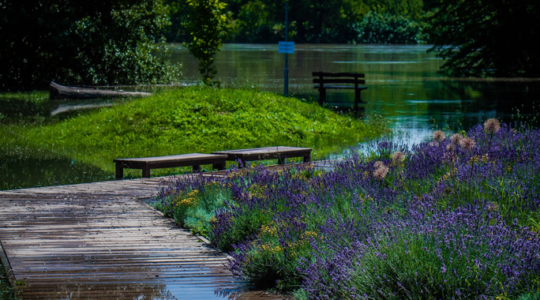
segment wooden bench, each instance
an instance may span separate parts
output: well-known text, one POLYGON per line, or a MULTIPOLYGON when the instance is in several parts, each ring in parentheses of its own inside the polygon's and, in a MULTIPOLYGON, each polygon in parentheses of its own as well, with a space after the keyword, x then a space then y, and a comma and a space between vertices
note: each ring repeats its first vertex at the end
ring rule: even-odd
POLYGON ((319 96, 318 103, 322 106, 326 100, 326 89, 355 89, 355 97, 354 108, 358 110, 358 104, 360 103, 364 104, 368 102, 361 101, 360 92, 368 88, 369 87, 363 86, 359 86, 365 84, 365 78, 364 74, 356 73, 337 73, 317 72, 313 72, 312 75, 317 78, 313 78, 313 83, 318 84, 313 87, 319 90, 319 96))
POLYGON ((206 154, 194 153, 188 154, 156 157, 134 158, 124 158, 114 159, 116 166, 116 179, 123 179, 123 168, 138 169, 142 169, 142 177, 150 177, 150 170, 152 169, 177 167, 188 166, 192 166, 194 171, 200 170, 200 165, 212 164, 214 169, 220 170, 225 169, 225 164, 228 157, 227 155, 206 154))
POLYGON ((239 168, 245 166, 246 162, 251 161, 271 159, 278 159, 278 164, 284 164, 286 159, 286 158, 299 157, 303 157, 303 162, 310 162, 312 149, 310 148, 289 147, 281 146, 277 146, 273 147, 269 147, 246 149, 223 151, 217 151, 212 154, 218 154, 227 155, 227 161, 240 161, 239 168))

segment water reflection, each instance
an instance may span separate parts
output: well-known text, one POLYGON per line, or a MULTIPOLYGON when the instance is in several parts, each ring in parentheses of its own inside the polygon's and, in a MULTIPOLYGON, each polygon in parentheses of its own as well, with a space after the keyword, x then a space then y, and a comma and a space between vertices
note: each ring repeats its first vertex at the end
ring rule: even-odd
POLYGON ((96 167, 82 163, 74 159, 58 157, 50 157, 50 155, 28 155, 31 153, 26 153, 23 155, 10 155, 2 154, 0 158, 0 190, 23 188, 25 187, 48 186, 62 184, 70 184, 101 181, 114 179, 114 174, 106 172, 96 167))
MULTIPOLYGON (((314 102, 318 97, 317 91, 313 89, 311 73, 315 71, 336 72, 357 72, 366 74, 366 85, 370 88, 362 92, 362 99, 368 103, 365 107, 365 114, 379 114, 392 121, 392 125, 395 130, 411 133, 412 141, 420 141, 430 136, 433 128, 446 128, 450 130, 465 130, 489 117, 497 117, 507 122, 511 121, 512 109, 523 105, 522 116, 526 109, 530 115, 532 104, 540 102, 540 79, 477 79, 447 78, 437 72, 443 61, 432 54, 425 53, 431 46, 419 45, 296 45, 296 53, 289 56, 289 72, 290 82, 289 91, 294 95, 314 102)), ((283 77, 284 55, 277 53, 277 45, 227 44, 217 56, 216 61, 219 79, 227 86, 244 87, 253 87, 278 93, 283 92, 283 77)), ((198 80, 197 62, 182 45, 174 44, 173 60, 182 63, 185 80, 193 83, 198 80)), ((345 91, 327 90, 328 107, 343 112, 354 103, 354 91, 345 91)))

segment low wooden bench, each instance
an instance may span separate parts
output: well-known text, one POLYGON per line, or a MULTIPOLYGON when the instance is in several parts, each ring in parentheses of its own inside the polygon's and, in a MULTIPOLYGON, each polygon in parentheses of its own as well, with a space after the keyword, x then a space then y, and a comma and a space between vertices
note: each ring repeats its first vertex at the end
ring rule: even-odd
POLYGON ((303 162, 310 162, 312 149, 310 148, 289 147, 281 146, 277 146, 273 147, 269 147, 245 149, 212 152, 215 154, 227 155, 227 161, 240 161, 240 168, 245 166, 246 162, 251 161, 271 159, 278 159, 278 164, 284 164, 286 159, 286 158, 303 157, 303 162))
POLYGON ((313 72, 312 75, 317 78, 313 78, 313 83, 318 84, 313 87, 319 90, 319 96, 318 103, 322 106, 326 100, 326 89, 354 89, 355 93, 355 97, 354 108, 357 109, 360 103, 364 104, 368 102, 362 102, 360 95, 361 91, 369 88, 365 86, 359 86, 365 84, 365 78, 364 74, 358 73, 339 73, 317 72, 313 72))
POLYGON ((114 159, 116 166, 116 179, 123 179, 123 168, 136 169, 142 169, 142 177, 150 177, 150 169, 167 168, 188 166, 192 166, 194 171, 200 170, 200 165, 212 164, 214 169, 220 170, 225 169, 225 164, 228 157, 227 155, 206 154, 194 153, 188 154, 156 157, 134 158, 122 158, 114 159))

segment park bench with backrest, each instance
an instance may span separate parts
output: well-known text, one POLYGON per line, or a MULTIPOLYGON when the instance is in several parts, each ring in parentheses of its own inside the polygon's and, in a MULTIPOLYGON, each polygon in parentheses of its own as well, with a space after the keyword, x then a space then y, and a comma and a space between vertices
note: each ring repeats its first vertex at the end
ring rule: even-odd
POLYGON ((313 83, 317 84, 313 87, 319 90, 319 98, 318 103, 322 106, 326 100, 326 89, 354 89, 355 93, 355 109, 357 109, 359 103, 366 104, 361 99, 360 95, 361 91, 367 89, 368 87, 362 85, 365 84, 365 78, 364 74, 358 73, 340 73, 318 72, 313 72, 312 75, 314 76, 313 83))

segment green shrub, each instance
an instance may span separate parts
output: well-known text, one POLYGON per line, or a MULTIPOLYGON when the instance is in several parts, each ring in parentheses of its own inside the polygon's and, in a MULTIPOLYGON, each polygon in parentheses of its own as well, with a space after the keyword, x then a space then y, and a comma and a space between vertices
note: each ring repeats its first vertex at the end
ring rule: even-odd
POLYGON ((354 40, 354 42, 372 44, 416 44, 424 42, 427 38, 422 33, 422 24, 405 16, 398 16, 386 14, 382 14, 375 12, 369 12, 362 20, 362 21, 353 25, 354 30, 358 36, 354 40))
POLYGON ((4 46, 0 48, 0 89, 8 90, 46 88, 52 79, 63 84, 93 84, 106 85, 168 82, 177 80, 179 76, 179 66, 171 64, 167 59, 169 52, 165 40, 161 37, 162 31, 170 24, 166 14, 167 9, 160 0, 121 0, 107 1, 30 0, 18 2, 8 1, 0 2, 0 37, 4 46))

